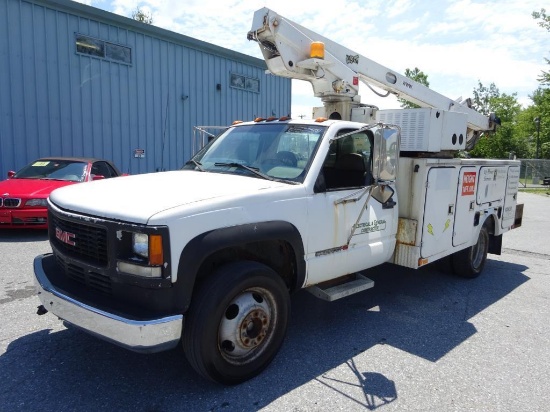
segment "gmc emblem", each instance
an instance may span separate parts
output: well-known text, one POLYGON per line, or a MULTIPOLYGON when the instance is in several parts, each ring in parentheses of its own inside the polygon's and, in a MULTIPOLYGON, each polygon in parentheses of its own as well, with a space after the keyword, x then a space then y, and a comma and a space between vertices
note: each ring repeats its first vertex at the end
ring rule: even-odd
POLYGON ((76 236, 75 234, 61 230, 61 229, 56 227, 55 230, 55 234, 56 238, 60 240, 62 242, 72 246, 75 246, 76 244, 74 240, 76 236))

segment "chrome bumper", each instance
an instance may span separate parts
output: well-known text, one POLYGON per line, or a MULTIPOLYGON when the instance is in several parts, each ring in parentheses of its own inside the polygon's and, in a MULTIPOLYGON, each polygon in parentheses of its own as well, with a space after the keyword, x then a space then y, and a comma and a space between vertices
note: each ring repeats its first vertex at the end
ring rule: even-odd
POLYGON ((156 319, 138 321, 124 318, 98 309, 82 303, 66 295, 55 288, 48 279, 42 264, 42 259, 49 255, 39 255, 34 260, 34 270, 35 276, 34 281, 38 296, 45 309, 67 322, 95 336, 136 352, 150 353, 162 351, 176 347, 180 339, 183 325, 183 315, 177 315, 156 319))

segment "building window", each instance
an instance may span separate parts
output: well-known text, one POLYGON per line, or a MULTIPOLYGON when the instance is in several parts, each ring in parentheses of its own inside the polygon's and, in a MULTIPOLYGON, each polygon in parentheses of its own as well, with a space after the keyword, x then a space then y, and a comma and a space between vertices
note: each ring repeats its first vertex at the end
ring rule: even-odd
POLYGON ((104 41, 80 34, 75 34, 76 52, 80 54, 97 57, 120 63, 128 64, 132 64, 131 52, 131 48, 124 46, 104 41))
POLYGON ((231 87, 248 91, 259 93, 260 91, 260 83, 259 79, 251 78, 245 76, 231 73, 230 78, 230 85, 231 87))

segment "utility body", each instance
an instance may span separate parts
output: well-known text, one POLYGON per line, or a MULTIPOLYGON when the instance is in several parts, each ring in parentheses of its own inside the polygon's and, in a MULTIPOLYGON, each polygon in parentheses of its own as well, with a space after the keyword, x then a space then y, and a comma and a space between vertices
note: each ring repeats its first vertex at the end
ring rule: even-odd
POLYGON ((248 38, 259 43, 272 73, 310 81, 324 105, 325 116, 310 120, 271 118, 233 124, 201 149, 181 170, 140 175, 76 185, 53 191, 48 200, 49 235, 53 253, 35 257, 35 282, 42 305, 38 313, 50 312, 93 335, 135 351, 154 352, 182 345, 189 362, 200 375, 225 384, 240 383, 260 373, 271 362, 283 342, 290 314, 290 294, 304 288, 328 302, 374 286, 364 271, 387 262, 415 269, 448 256, 455 274, 473 278, 481 273, 488 253, 500 253, 503 233, 521 224, 522 206, 517 204, 519 161, 462 159, 453 156, 484 133, 494 130, 496 118, 482 115, 462 103, 451 101, 279 16, 268 8, 257 11, 248 38), (382 110, 359 103, 352 78, 370 79, 375 85, 402 96, 399 84, 408 82, 406 96, 425 107, 407 110, 382 110), (310 57, 320 41, 327 49, 310 57))

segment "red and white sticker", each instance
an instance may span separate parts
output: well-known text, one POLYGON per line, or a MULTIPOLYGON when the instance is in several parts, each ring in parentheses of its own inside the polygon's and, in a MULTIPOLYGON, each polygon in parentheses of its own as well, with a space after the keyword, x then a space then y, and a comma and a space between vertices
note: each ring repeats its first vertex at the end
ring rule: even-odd
POLYGON ((462 183, 462 187, 461 194, 462 196, 466 196, 473 195, 475 192, 476 172, 464 172, 462 183))

